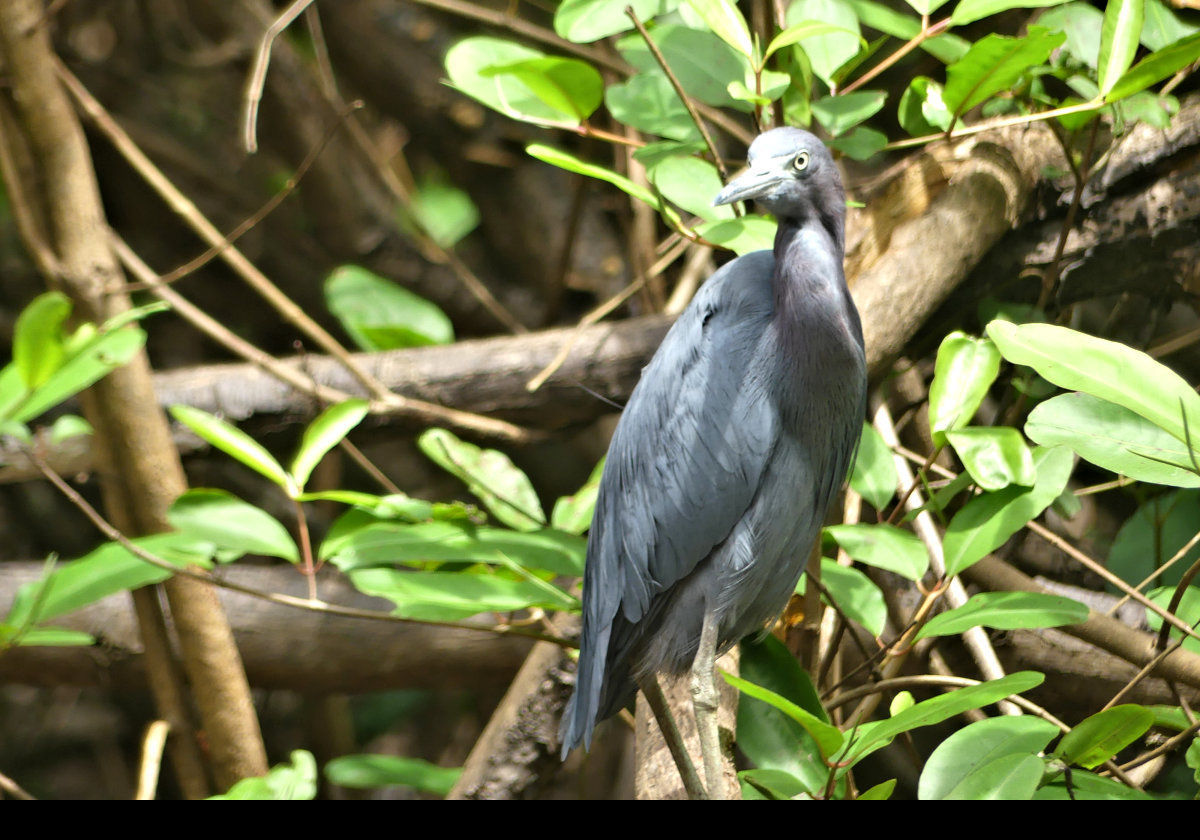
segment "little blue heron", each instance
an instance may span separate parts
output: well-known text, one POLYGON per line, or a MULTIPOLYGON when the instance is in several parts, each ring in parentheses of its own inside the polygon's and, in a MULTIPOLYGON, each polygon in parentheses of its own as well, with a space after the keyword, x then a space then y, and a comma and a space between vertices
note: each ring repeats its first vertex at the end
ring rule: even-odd
POLYGON ((759 631, 785 607, 851 464, 864 419, 867 381, 860 319, 846 285, 843 270, 845 200, 841 179, 829 151, 812 133, 786 126, 765 132, 749 146, 748 168, 715 197, 714 206, 755 199, 779 221, 773 251, 756 251, 729 262, 708 280, 668 333, 630 397, 611 441, 589 537, 583 589, 583 626, 575 689, 562 721, 563 756, 580 743, 590 746, 594 725, 628 705, 640 684, 654 705, 658 673, 690 671, 708 793, 719 798, 724 787, 716 722, 715 657, 745 636, 759 631))

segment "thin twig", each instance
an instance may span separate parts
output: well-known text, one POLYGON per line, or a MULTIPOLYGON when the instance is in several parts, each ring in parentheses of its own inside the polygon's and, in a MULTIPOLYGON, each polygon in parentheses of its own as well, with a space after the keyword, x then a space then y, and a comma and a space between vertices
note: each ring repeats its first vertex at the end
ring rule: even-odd
POLYGON ((243 145, 247 152, 253 154, 258 148, 256 135, 258 108, 262 98, 272 47, 276 39, 314 0, 295 0, 292 4, 277 16, 267 29, 260 40, 246 87, 243 114, 243 145))
POLYGON ((873 79, 893 65, 925 41, 937 36, 950 27, 950 17, 924 28, 920 32, 890 55, 853 82, 841 89, 840 94, 844 95, 852 92, 873 79))

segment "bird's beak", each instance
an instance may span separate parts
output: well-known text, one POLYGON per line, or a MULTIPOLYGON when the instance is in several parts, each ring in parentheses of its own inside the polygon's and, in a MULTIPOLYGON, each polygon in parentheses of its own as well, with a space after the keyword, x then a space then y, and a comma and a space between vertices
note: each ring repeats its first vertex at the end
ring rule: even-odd
POLYGON ((785 176, 781 169, 760 167, 748 169, 731 180, 713 201, 713 206, 719 206, 728 204, 738 201, 744 201, 758 198, 770 192, 785 176))

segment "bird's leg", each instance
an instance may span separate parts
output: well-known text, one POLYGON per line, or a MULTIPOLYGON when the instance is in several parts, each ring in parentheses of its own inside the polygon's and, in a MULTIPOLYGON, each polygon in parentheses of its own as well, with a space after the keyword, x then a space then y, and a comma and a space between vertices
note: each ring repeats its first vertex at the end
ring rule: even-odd
POLYGON ((715 667, 718 627, 718 620, 712 608, 705 610, 699 644, 691 675, 691 690, 705 772, 706 786, 710 799, 725 799, 724 763, 720 743, 717 717, 719 698, 716 682, 715 667))
POLYGON ((668 702, 656 676, 652 675, 638 683, 649 705, 677 767, 689 798, 695 800, 709 798, 688 752, 682 736, 671 713, 668 702))

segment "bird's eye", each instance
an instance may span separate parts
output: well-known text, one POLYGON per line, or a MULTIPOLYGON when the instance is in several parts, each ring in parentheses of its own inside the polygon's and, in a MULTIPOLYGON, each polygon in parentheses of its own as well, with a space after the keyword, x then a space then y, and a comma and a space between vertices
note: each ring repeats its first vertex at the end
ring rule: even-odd
POLYGON ((800 151, 794 158, 791 164, 794 171, 798 172, 802 172, 808 167, 810 159, 809 153, 805 151, 800 151))

